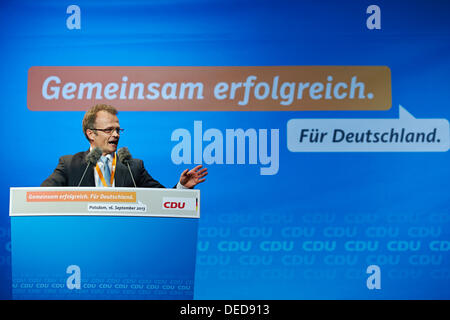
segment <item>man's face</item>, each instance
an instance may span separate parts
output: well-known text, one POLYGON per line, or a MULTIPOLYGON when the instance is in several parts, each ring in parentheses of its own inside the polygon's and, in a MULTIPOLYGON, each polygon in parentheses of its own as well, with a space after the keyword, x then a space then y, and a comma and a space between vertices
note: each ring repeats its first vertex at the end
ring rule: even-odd
MULTIPOLYGON (((112 153, 116 151, 120 136, 115 129, 110 134, 100 130, 87 130, 88 135, 91 141, 91 145, 93 148, 98 147, 102 149, 104 155, 112 153)), ((118 117, 106 111, 98 111, 95 122, 95 129, 113 129, 120 128, 118 117)))

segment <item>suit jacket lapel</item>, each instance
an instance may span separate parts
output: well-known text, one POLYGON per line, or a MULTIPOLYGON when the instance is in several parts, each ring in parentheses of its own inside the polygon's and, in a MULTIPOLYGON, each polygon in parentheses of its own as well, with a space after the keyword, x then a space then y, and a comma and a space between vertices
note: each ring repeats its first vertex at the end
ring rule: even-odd
MULTIPOLYGON (((86 173, 80 185, 81 186, 91 187, 95 187, 94 169, 95 167, 91 165, 90 165, 86 172, 86 173)), ((75 183, 78 183, 82 176, 87 166, 86 157, 89 152, 89 150, 84 153, 80 163, 82 164, 79 167, 80 171, 78 181, 75 183)))
POLYGON ((128 185, 127 180, 128 175, 129 175, 127 167, 123 164, 117 159, 116 165, 115 180, 115 186, 118 187, 124 187, 128 185))

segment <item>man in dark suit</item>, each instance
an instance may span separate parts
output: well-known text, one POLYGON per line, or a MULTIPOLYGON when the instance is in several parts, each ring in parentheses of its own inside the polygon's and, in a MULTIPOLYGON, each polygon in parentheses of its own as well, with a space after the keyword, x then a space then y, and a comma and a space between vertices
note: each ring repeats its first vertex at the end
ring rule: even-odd
MULTIPOLYGON (((80 186, 96 186, 105 187, 109 186, 120 187, 135 187, 127 167, 119 161, 115 155, 120 137, 121 130, 117 115, 117 111, 114 107, 107 105, 97 105, 87 111, 83 119, 83 130, 86 137, 90 143, 90 151, 96 147, 101 149, 103 158, 110 160, 104 163, 99 161, 94 169, 87 171, 83 178, 83 173, 87 165, 86 157, 89 151, 81 152, 74 155, 63 156, 59 160, 58 165, 54 171, 40 186, 78 186, 81 180, 80 186), (103 176, 106 168, 112 180, 108 181, 103 176)), ((144 167, 142 160, 136 159, 132 159, 129 163, 137 187, 160 188, 165 188, 159 182, 152 178, 144 167)), ((190 170, 187 169, 182 172, 176 188, 182 189, 187 188, 193 188, 198 184, 204 182, 208 170, 200 165, 190 170)))

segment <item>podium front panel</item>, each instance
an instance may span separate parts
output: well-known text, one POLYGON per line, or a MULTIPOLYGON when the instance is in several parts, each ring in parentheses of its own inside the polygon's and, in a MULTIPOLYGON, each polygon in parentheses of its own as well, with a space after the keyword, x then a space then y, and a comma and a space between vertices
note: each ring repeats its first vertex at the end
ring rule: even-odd
MULTIPOLYGON (((135 202, 128 203, 160 209, 167 216, 158 216, 157 210, 147 210, 148 216, 144 216, 142 211, 135 216, 130 212, 116 212, 110 215, 88 211, 94 205, 89 202, 78 201, 75 206, 86 208, 78 216, 75 212, 55 214, 58 206, 52 202, 47 214, 33 214, 31 201, 25 203, 29 211, 21 215, 14 215, 15 203, 21 202, 17 207, 24 208, 24 202, 13 198, 24 192, 37 192, 31 188, 17 188, 11 191, 11 243, 12 253, 13 299, 193 299, 198 222, 197 216, 191 212, 176 212, 176 208, 170 208, 172 200, 156 204, 157 199, 186 199, 199 197, 199 193, 188 193, 176 190, 154 190, 162 194, 155 195, 153 190, 138 190, 135 202)), ((39 193, 50 192, 61 191, 60 188, 38 188, 39 193)), ((101 201, 102 205, 108 206, 115 205, 114 201, 101 201)), ((98 192, 98 188, 80 191, 78 187, 77 192, 98 192)), ((120 188, 119 192, 135 192, 135 189, 125 190, 120 188)), ((36 210, 40 212, 43 206, 42 200, 36 210)), ((198 204, 195 209, 199 212, 198 204)))

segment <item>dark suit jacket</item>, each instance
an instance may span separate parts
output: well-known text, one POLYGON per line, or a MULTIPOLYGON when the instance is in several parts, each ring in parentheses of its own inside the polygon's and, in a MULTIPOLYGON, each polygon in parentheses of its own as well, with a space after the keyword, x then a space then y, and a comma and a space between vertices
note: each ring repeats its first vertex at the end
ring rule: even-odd
MULTIPOLYGON (((73 186, 77 186, 87 165, 86 156, 89 151, 84 152, 80 152, 74 155, 63 156, 59 159, 59 163, 54 171, 41 185, 42 187, 73 186)), ((136 159, 132 159, 130 162, 130 168, 137 186, 137 187, 158 188, 165 188, 158 181, 154 180, 144 167, 142 160, 136 159)), ((115 175, 115 187, 135 187, 127 167, 119 161, 117 161, 115 175)), ((80 186, 88 186, 95 187, 94 170, 92 164, 87 171, 80 186)))

